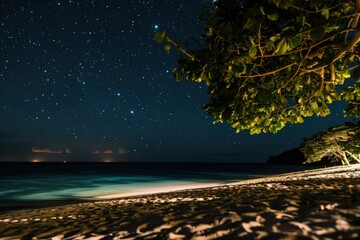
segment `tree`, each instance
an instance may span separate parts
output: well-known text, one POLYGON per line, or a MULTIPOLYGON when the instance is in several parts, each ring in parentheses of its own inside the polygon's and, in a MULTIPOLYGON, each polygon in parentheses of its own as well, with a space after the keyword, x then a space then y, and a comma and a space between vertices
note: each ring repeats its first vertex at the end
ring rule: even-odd
POLYGON ((349 164, 352 162, 360 163, 360 125, 348 124, 348 125, 337 127, 322 131, 314 136, 310 139, 304 141, 300 149, 304 154, 307 160, 306 163, 310 163, 322 160, 323 158, 328 157, 335 161, 339 161, 343 164, 349 164))
POLYGON ((204 13, 202 17, 205 22, 205 33, 193 44, 182 44, 172 39, 163 32, 155 33, 155 40, 165 45, 164 50, 168 53, 173 45, 179 50, 178 66, 172 70, 177 81, 185 76, 188 80, 206 83, 209 91, 209 102, 203 106, 205 110, 214 117, 214 122, 227 122, 238 132, 249 128, 251 134, 266 132, 276 133, 288 123, 302 123, 305 117, 316 115, 324 117, 330 114, 329 106, 333 101, 347 101, 346 115, 360 116, 360 78, 359 60, 360 56, 360 30, 359 26, 360 10, 360 0, 249 0, 219 0, 213 2, 213 7, 204 13))

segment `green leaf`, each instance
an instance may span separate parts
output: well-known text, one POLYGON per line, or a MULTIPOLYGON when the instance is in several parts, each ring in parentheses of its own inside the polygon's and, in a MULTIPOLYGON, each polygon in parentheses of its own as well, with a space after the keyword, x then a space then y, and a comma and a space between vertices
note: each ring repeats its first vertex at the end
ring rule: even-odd
POLYGON ((325 33, 329 33, 333 31, 338 29, 340 27, 336 25, 332 26, 325 25, 324 28, 325 26, 325 33))
POLYGON ((278 54, 281 55, 285 54, 289 49, 289 47, 286 41, 283 41, 282 44, 279 49, 278 54))
POLYGON ((317 103, 318 102, 312 102, 311 104, 311 108, 315 111, 317 111, 319 107, 317 103))
POLYGON ((236 77, 238 77, 242 75, 242 74, 246 74, 247 66, 246 64, 243 64, 239 65, 234 65, 232 66, 232 70, 235 74, 236 77))
POLYGON ((278 35, 274 35, 276 36, 271 36, 270 39, 271 42, 274 42, 280 39, 280 36, 278 35))
POLYGON ((267 39, 266 38, 266 43, 265 47, 268 52, 269 50, 269 52, 274 50, 275 48, 275 46, 273 42, 267 39))
POLYGON ((354 11, 354 7, 352 5, 348 5, 344 10, 344 12, 348 13, 347 14, 354 11))
POLYGON ((304 119, 300 116, 298 116, 296 120, 298 124, 299 123, 303 123, 304 121, 304 119))
POLYGON ((329 18, 329 9, 327 8, 325 8, 321 10, 321 14, 327 21, 329 18))
POLYGON ((270 126, 269 131, 273 133, 276 133, 278 131, 275 125, 271 125, 273 126, 270 126))
POLYGON ((327 92, 332 92, 334 88, 334 85, 330 83, 331 84, 326 84, 325 89, 327 92))
POLYGON ((351 76, 350 72, 346 71, 343 73, 343 77, 346 78, 350 78, 351 76))
POLYGON ((262 15, 266 15, 265 11, 264 10, 264 6, 260 6, 260 11, 262 15))
POLYGON ((183 75, 183 70, 181 68, 177 67, 173 69, 173 74, 176 80, 179 81, 182 79, 183 75))
POLYGON ((282 48, 285 43, 285 39, 284 38, 282 39, 278 42, 276 46, 273 54, 275 54, 279 52, 280 48, 282 48))
POLYGON ((301 44, 302 40, 302 39, 298 34, 296 37, 288 39, 289 46, 292 50, 293 49, 297 47, 301 44))
POLYGON ((254 127, 250 129, 250 135, 259 134, 261 133, 261 129, 257 127, 254 127))
POLYGON ((277 101, 282 104, 285 105, 287 104, 287 100, 284 96, 279 94, 277 97, 277 101))
POLYGON ((291 6, 291 1, 289 0, 273 0, 273 2, 278 8, 287 9, 291 6))
POLYGON ((298 103, 301 104, 304 102, 304 98, 302 96, 300 99, 299 97, 298 103))
POLYGON ((253 58, 257 58, 256 57, 258 50, 257 46, 252 46, 249 50, 248 54, 249 52, 249 57, 253 58))
POLYGON ((256 44, 254 40, 254 37, 250 36, 249 35, 249 40, 253 47, 254 46, 256 45, 256 44))
POLYGON ((347 92, 346 96, 346 100, 354 100, 354 94, 351 92, 347 92))
POLYGON ((326 102, 329 104, 333 103, 332 102, 332 98, 329 96, 326 97, 326 102))
POLYGON ((318 26, 320 27, 316 27, 310 31, 310 36, 311 40, 315 41, 319 41, 323 39, 325 36, 326 35, 325 31, 325 27, 323 26, 318 26))
POLYGON ((255 18, 249 18, 248 17, 247 22, 245 26, 247 30, 248 28, 250 31, 257 32, 259 30, 261 23, 255 18))
POLYGON ((300 24, 302 26, 304 26, 306 21, 306 16, 305 15, 301 15, 296 17, 296 22, 300 24))
POLYGON ((158 44, 162 44, 164 40, 166 35, 165 36, 165 31, 161 32, 156 32, 155 35, 155 40, 158 44))
POLYGON ((259 101, 263 103, 267 103, 271 97, 271 91, 270 91, 266 89, 262 89, 259 93, 257 97, 258 97, 259 101))
POLYGON ((307 66, 308 62, 308 60, 306 59, 301 62, 301 67, 303 67, 307 66))
POLYGON ((296 30, 294 26, 288 26, 284 27, 281 31, 282 32, 291 31, 295 31, 296 30))
POLYGON ((200 76, 200 81, 207 81, 208 80, 207 73, 205 70, 203 71, 202 72, 200 76))
POLYGON ((164 50, 168 55, 171 49, 171 44, 168 42, 166 45, 165 43, 164 50))
POLYGON ((267 18, 272 21, 277 21, 279 16, 279 14, 277 13, 273 13, 275 14, 267 15, 267 18))

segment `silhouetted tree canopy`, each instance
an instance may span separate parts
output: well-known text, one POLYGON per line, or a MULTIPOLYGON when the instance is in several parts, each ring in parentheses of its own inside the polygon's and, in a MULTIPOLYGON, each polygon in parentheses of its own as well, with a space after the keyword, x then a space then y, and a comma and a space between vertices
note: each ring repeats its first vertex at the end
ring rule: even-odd
POLYGON ((302 123, 305 117, 316 115, 324 117, 330 114, 329 106, 333 101, 347 101, 346 115, 360 116, 359 104, 360 100, 360 71, 359 67, 360 51, 359 45, 360 37, 359 21, 360 13, 360 0, 219 0, 213 2, 213 7, 202 15, 205 25, 204 32, 195 44, 182 44, 172 39, 163 32, 155 33, 155 41, 164 44, 165 51, 169 52, 173 45, 179 50, 178 66, 173 70, 176 80, 184 78, 193 81, 206 83, 209 90, 209 102, 204 106, 205 110, 214 117, 214 122, 227 122, 238 132, 249 129, 251 134, 266 132, 276 133, 288 123, 302 123))
POLYGON ((327 130, 322 131, 314 136, 310 139, 304 141, 300 149, 304 154, 307 160, 306 162, 309 163, 319 161, 325 157, 328 157, 335 161, 339 161, 343 164, 360 163, 360 124, 348 124, 348 125, 337 127, 331 128, 327 130))

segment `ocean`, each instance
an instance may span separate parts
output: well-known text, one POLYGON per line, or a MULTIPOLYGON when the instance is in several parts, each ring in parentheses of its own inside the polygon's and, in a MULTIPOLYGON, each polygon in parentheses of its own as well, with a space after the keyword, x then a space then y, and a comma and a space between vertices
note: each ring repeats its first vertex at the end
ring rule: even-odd
POLYGON ((87 162, 55 163, 44 162, 36 163, 0 163, 1 170, 0 183, 0 212, 48 205, 108 198, 112 196, 129 196, 144 193, 149 193, 171 189, 191 188, 198 186, 210 186, 214 184, 220 184, 234 182, 241 180, 289 172, 309 169, 309 166, 287 165, 276 165, 252 163, 167 163, 160 162, 156 163, 91 163, 87 162))

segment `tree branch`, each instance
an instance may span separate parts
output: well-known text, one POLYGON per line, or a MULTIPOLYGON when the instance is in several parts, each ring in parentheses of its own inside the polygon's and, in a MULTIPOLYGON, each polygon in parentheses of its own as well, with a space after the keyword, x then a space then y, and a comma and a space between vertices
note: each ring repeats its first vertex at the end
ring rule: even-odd
POLYGON ((321 81, 320 88, 312 93, 309 97, 310 98, 305 99, 302 104, 298 103, 296 104, 283 109, 283 110, 287 110, 298 107, 299 106, 300 106, 309 101, 315 96, 315 94, 323 89, 324 82, 325 82, 323 78, 321 78, 321 81))
MULTIPOLYGON (((343 29, 336 32, 332 34, 326 38, 320 41, 321 42, 314 43, 314 44, 307 47, 293 50, 280 55, 274 55, 266 54, 261 57, 265 58, 278 57, 282 56, 289 55, 300 52, 306 50, 310 49, 308 48, 312 48, 312 49, 319 45, 324 43, 340 34, 352 31, 356 31, 358 29, 356 28, 350 28, 346 29, 343 29)), ((256 56, 258 58, 262 56, 256 56)))
POLYGON ((305 61, 309 54, 311 50, 311 48, 309 48, 309 49, 304 57, 300 62, 295 72, 289 80, 284 83, 286 84, 284 84, 277 89, 272 93, 274 93, 287 86, 287 84, 288 84, 295 78, 298 73, 303 62, 305 61))
POLYGON ((258 47, 261 55, 260 66, 262 66, 263 58, 263 54, 264 56, 261 46, 261 26, 259 27, 258 38, 258 47))
POLYGON ((342 48, 334 57, 331 61, 330 63, 326 63, 322 65, 315 68, 307 68, 301 69, 301 71, 306 72, 312 72, 320 70, 325 67, 326 67, 330 64, 332 64, 339 60, 342 56, 348 52, 350 52, 360 41, 360 31, 357 31, 349 43, 342 48))
MULTIPOLYGON (((319 13, 323 10, 319 9, 321 10, 311 11, 307 10, 302 8, 290 5, 290 7, 295 9, 298 10, 306 12, 308 14, 315 13, 319 13)), ((337 8, 343 4, 339 4, 337 5, 336 5, 332 7, 328 8, 328 10, 330 10, 336 8, 337 8)))
MULTIPOLYGON (((356 12, 357 12, 354 17, 350 25, 351 25, 351 29, 354 29, 356 32, 349 43, 346 44, 335 56, 330 63, 331 64, 335 63, 338 60, 345 54, 348 52, 352 51, 352 50, 360 41, 360 31, 358 28, 359 21, 360 15, 360 0, 355 0, 356 12)), ((324 64, 326 65, 320 66, 319 67, 312 69, 314 68, 308 69, 303 69, 306 71, 310 70, 311 71, 315 71, 319 70, 329 64, 324 64)))
POLYGON ((360 31, 357 31, 349 43, 336 55, 335 56, 331 63, 333 63, 340 59, 346 52, 350 52, 360 41, 360 31))
POLYGON ((348 151, 346 151, 344 152, 350 155, 350 157, 351 157, 356 161, 360 163, 360 159, 355 155, 348 151))
POLYGON ((331 82, 335 82, 336 76, 335 71, 335 67, 332 63, 330 66, 331 76, 331 82))
POLYGON ((348 160, 345 152, 342 152, 343 157, 344 159, 347 164, 347 165, 351 165, 350 164, 348 160))
POLYGON ((287 68, 292 66, 296 64, 297 63, 291 63, 291 64, 284 66, 280 68, 276 69, 272 71, 267 72, 262 74, 250 75, 239 76, 236 78, 251 78, 262 77, 274 74, 275 73, 285 70, 287 68))
POLYGON ((200 60, 196 59, 194 55, 192 55, 182 48, 178 43, 174 42, 171 38, 167 37, 166 36, 166 40, 172 44, 180 51, 188 57, 194 61, 196 61, 200 62, 200 60))

